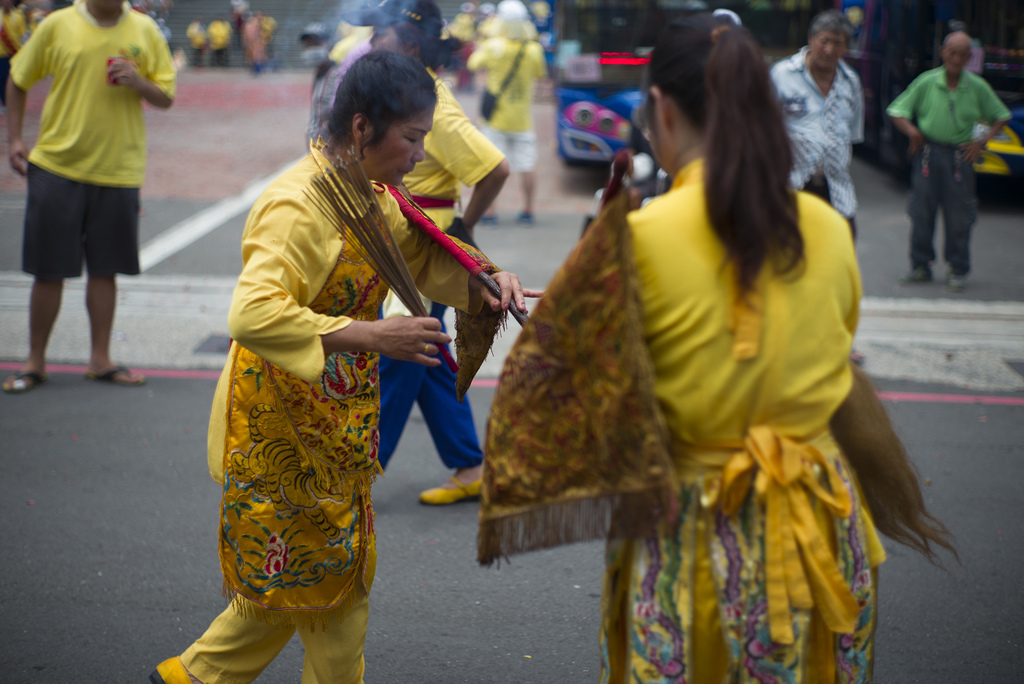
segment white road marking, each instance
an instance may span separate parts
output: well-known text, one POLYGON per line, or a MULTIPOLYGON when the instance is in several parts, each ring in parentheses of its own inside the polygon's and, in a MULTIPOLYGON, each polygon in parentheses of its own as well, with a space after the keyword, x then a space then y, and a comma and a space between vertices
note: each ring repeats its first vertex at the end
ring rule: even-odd
MULTIPOLYGON (((1024 391, 1024 379, 1006 365, 1005 360, 1024 359, 1024 303, 947 299, 898 299, 866 297, 862 300, 861 319, 855 346, 866 355, 865 370, 873 377, 930 382, 982 391, 1024 391)), ((120 278, 115 350, 118 360, 133 366, 188 369, 221 368, 224 356, 193 351, 211 335, 228 335, 226 321, 237 276, 168 275, 145 274, 120 278)), ((17 271, 0 272, 0 359, 22 359, 28 354, 27 315, 32 277, 17 271)), ((50 344, 50 358, 56 363, 84 363, 89 352, 80 343, 89 336, 87 312, 80 304, 86 279, 68 279, 61 315, 50 344)), ((508 353, 519 334, 519 325, 511 322, 478 372, 478 378, 498 378, 508 353)), ((450 331, 455 330, 451 309, 446 319, 450 331)))
POLYGON ((255 181, 238 194, 220 201, 171 227, 143 245, 140 250, 140 269, 144 272, 182 250, 218 228, 236 216, 250 209, 255 200, 272 181, 297 162, 293 161, 267 177, 255 181))
POLYGON ((861 305, 861 318, 856 337, 856 344, 892 344, 936 348, 969 348, 999 350, 1011 358, 1024 358, 1024 302, 962 300, 951 298, 940 299, 863 297, 861 305))

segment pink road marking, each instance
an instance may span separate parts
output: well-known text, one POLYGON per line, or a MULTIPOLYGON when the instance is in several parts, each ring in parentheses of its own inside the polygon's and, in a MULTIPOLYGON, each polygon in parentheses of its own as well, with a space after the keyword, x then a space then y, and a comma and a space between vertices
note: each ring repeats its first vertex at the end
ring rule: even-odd
MULTIPOLYGON (((209 370, 152 369, 151 369, 132 369, 137 373, 150 377, 185 379, 219 379, 221 371, 209 370)), ((84 374, 87 370, 87 366, 83 365, 55 364, 47 364, 47 372, 55 374, 84 374)), ((21 369, 21 363, 0 362, 0 370, 10 370, 17 371, 21 369)))
MULTIPOLYGON (((884 401, 904 403, 951 403, 1024 406, 1024 397, 1015 397, 984 395, 968 395, 943 393, 899 392, 882 391, 876 394, 884 401)), ((151 377, 178 379, 218 379, 222 371, 212 370, 157 369, 133 369, 138 373, 151 377)), ((51 364, 46 368, 49 373, 62 374, 84 374, 87 369, 85 365, 51 364)), ((473 380, 472 387, 493 388, 498 386, 498 379, 486 378, 473 380)), ((21 367, 21 363, 11 362, 0 362, 0 371, 18 371, 21 367)))

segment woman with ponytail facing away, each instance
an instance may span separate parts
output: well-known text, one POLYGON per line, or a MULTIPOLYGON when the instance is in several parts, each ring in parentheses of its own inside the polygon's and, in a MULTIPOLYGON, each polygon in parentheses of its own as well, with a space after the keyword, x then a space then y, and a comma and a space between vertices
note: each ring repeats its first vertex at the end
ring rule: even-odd
POLYGON ((787 187, 792 158, 783 120, 761 51, 745 28, 698 13, 672 23, 656 41, 643 85, 642 127, 660 166, 674 179, 671 189, 638 211, 626 213, 624 197, 609 187, 611 199, 550 285, 508 358, 493 404, 488 433, 478 552, 482 564, 522 551, 608 535, 600 645, 602 682, 686 684, 862 683, 872 681, 878 568, 885 558, 879 532, 933 557, 934 544, 953 550, 949 532, 925 510, 915 473, 870 385, 848 360, 858 320, 861 282, 847 221, 820 198, 787 187), (539 368, 545 371, 544 393, 530 385, 539 368), (570 385, 575 375, 584 375, 585 385, 570 385))
POLYGON ((645 339, 655 368, 655 392, 670 433, 678 509, 657 537, 612 543, 609 547, 602 652, 606 682, 867 682, 872 678, 877 601, 877 566, 886 558, 876 529, 931 556, 933 543, 952 549, 948 531, 926 513, 914 473, 873 394, 847 360, 858 321, 861 286, 850 230, 844 218, 817 197, 786 188, 792 160, 783 120, 760 49, 745 29, 698 14, 671 25, 657 41, 645 82, 644 126, 660 165, 675 179, 670 192, 629 217, 641 289, 645 339))

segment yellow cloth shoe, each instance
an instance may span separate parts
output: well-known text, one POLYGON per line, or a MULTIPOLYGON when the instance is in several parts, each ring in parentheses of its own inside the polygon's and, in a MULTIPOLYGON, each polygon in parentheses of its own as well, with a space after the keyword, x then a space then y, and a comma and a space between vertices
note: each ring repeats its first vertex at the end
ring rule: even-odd
POLYGON ((453 476, 450 480, 456 484, 455 488, 436 487, 422 492, 419 497, 420 502, 427 505, 446 505, 465 500, 475 500, 479 498, 482 482, 482 477, 469 485, 463 485, 453 476))
POLYGON ((154 684, 193 684, 194 681, 178 656, 164 661, 158 665, 156 670, 150 676, 150 681, 154 684))

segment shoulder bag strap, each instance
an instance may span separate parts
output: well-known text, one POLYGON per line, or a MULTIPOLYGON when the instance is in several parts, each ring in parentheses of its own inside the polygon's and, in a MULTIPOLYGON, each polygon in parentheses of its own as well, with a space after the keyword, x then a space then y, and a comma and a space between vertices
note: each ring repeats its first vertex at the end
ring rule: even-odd
POLYGON ((510 71, 504 80, 500 88, 499 92, 494 95, 496 99, 501 97, 508 87, 517 70, 524 52, 530 41, 524 41, 517 55, 510 71))

